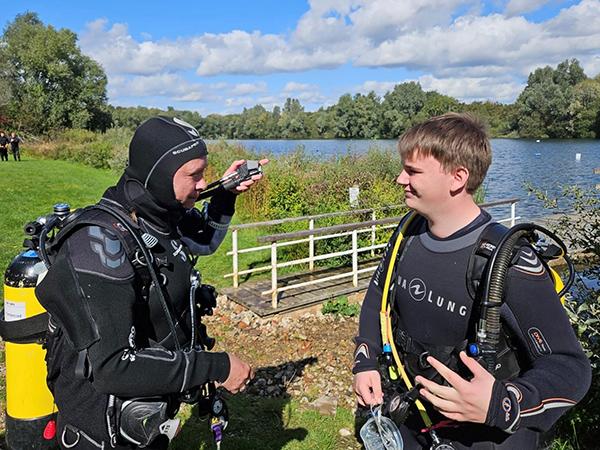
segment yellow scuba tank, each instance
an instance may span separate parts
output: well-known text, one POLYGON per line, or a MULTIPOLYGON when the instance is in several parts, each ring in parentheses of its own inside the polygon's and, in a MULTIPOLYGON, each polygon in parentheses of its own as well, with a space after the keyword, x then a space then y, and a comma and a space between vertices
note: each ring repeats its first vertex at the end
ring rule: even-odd
POLYGON ((64 202, 54 205, 52 214, 41 217, 25 225, 24 232, 29 237, 24 240, 24 246, 29 249, 16 256, 6 270, 4 288, 4 308, 0 315, 0 335, 5 342, 6 386, 6 442, 10 450, 32 449, 37 450, 58 448, 55 437, 55 423, 56 409, 53 397, 46 384, 47 369, 45 361, 46 351, 43 346, 48 330, 48 314, 37 300, 34 290, 39 280, 47 271, 47 265, 43 258, 47 234, 53 231, 62 220, 70 214, 70 206, 64 202))
POLYGON ((57 448, 53 433, 48 433, 56 412, 52 395, 46 386, 46 377, 45 350, 42 346, 47 328, 47 315, 35 296, 34 291, 39 276, 47 269, 35 250, 28 250, 16 256, 5 272, 4 293, 4 310, 0 322, 0 333, 5 341, 6 387, 6 440, 9 450, 57 448))
MULTIPOLYGON (((548 267, 550 275, 554 283, 555 290, 557 293, 561 293, 564 289, 565 285, 563 281, 557 271, 550 267, 548 267)), ((560 298, 561 304, 563 304, 564 306, 565 301, 565 297, 563 294, 560 298)))

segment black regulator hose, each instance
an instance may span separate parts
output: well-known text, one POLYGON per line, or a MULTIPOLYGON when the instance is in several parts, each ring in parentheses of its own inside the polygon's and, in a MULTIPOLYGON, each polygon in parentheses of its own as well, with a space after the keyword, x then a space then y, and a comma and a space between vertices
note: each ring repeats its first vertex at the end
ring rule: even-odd
POLYGON ((487 271, 479 325, 477 332, 477 341, 483 366, 491 373, 495 373, 497 354, 496 350, 500 341, 501 330, 500 317, 500 308, 502 304, 506 278, 516 243, 531 231, 531 224, 519 224, 510 229, 508 233, 503 237, 492 254, 490 260, 490 269, 487 271))
POLYGON ((507 274, 519 240, 525 237, 532 244, 536 239, 536 230, 548 236, 560 247, 561 254, 556 257, 562 257, 567 264, 569 271, 569 277, 562 290, 558 294, 559 298, 569 289, 573 282, 575 273, 572 262, 568 257, 566 245, 552 232, 541 226, 531 223, 522 223, 514 226, 505 234, 496 247, 490 258, 489 269, 486 274, 483 299, 481 306, 480 320, 478 325, 476 339, 479 353, 478 357, 482 365, 491 373, 495 372, 497 361, 497 350, 501 337, 500 306, 502 306, 507 274))

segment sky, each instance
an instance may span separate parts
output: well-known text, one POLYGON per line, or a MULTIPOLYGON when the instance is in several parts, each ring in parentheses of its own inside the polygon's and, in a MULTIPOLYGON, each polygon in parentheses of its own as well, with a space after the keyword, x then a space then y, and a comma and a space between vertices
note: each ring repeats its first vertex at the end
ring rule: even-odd
POLYGON ((205 115, 212 113, 229 114, 260 103, 269 110, 289 97, 298 98, 307 111, 335 104, 341 95, 374 92, 382 96, 400 82, 418 81, 424 90, 433 90, 466 102, 485 100, 512 103, 525 86, 528 74, 537 67, 554 66, 568 58, 578 58, 588 77, 600 74, 600 0, 309 0, 198 0, 194 1, 118 0, 89 1, 1 0, 2 23, 5 27, 17 14, 32 10, 48 26, 70 29, 78 35, 81 51, 102 64, 108 78, 108 101, 115 106, 141 106, 190 110, 205 115))

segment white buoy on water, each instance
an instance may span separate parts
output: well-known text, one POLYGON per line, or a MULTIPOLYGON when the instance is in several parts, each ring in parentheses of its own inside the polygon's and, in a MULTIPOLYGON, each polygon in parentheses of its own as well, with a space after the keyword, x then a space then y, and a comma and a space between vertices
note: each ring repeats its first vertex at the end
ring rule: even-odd
POLYGON ((537 139, 536 142, 539 143, 540 141, 540 139, 537 139))
POLYGON ((581 159, 581 153, 576 153, 575 158, 576 161, 580 161, 581 159))

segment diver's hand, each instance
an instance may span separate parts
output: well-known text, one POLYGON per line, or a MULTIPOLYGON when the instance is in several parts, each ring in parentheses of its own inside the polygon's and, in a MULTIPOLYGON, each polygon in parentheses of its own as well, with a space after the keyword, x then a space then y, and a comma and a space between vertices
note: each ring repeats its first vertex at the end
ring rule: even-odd
POLYGON ((254 376, 254 372, 250 365, 246 363, 233 354, 228 354, 230 365, 230 370, 228 378, 221 384, 217 383, 217 387, 222 387, 232 393, 237 393, 244 390, 246 386, 254 376))
POLYGON ((360 372, 354 375, 353 384, 353 388, 356 395, 358 403, 363 406, 377 405, 383 403, 383 396, 381 384, 381 377, 378 371, 374 370, 370 370, 368 371, 360 372))
MULTIPOLYGON (((263 174, 253 175, 250 179, 243 182, 238 186, 230 190, 232 192, 238 194, 246 191, 254 184, 260 180, 263 176, 263 174)), ((231 165, 225 172, 222 178, 236 171, 246 160, 235 160, 231 165)), ((261 159, 259 162, 261 166, 268 164, 269 160, 267 159, 261 159)))
POLYGON ((474 375, 471 380, 466 380, 433 357, 428 357, 427 362, 440 373, 440 374, 451 386, 443 386, 418 375, 415 379, 415 383, 419 383, 424 387, 418 392, 427 400, 443 415, 450 419, 462 422, 485 423, 492 394, 493 387, 495 380, 494 376, 483 367, 474 359, 470 357, 463 351, 460 355, 461 360, 474 375))

